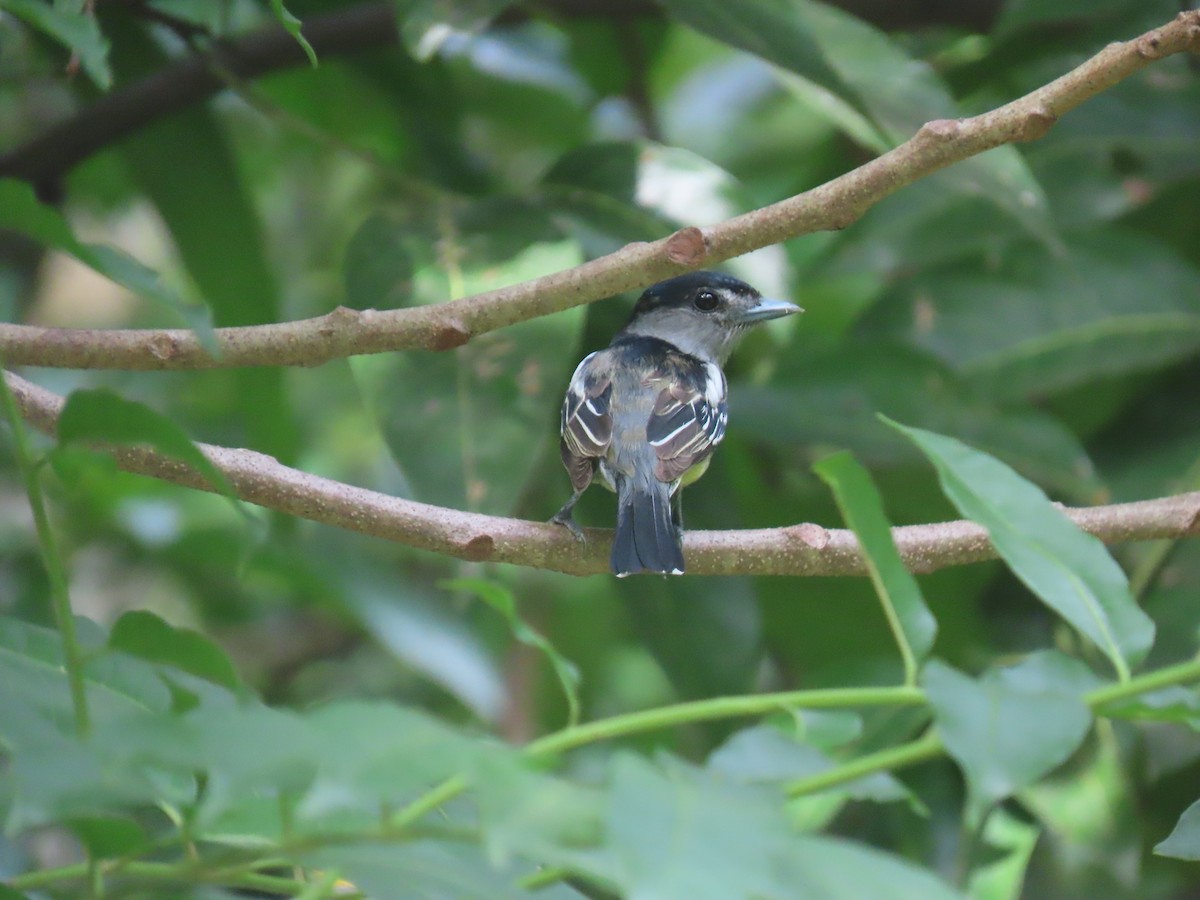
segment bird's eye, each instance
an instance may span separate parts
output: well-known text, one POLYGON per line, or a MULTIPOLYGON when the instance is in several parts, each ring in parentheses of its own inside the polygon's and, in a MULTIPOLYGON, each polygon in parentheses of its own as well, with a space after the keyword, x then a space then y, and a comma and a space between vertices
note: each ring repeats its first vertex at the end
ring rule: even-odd
POLYGON ((695 307, 700 310, 705 312, 714 310, 719 305, 719 300, 716 294, 709 290, 703 290, 697 293, 693 302, 695 307))

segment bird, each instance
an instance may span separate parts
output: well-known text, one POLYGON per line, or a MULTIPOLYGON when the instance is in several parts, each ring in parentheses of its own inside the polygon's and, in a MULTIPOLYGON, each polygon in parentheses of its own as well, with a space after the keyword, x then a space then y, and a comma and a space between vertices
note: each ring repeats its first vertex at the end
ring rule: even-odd
POLYGON ((610 562, 612 572, 619 577, 641 572, 683 575, 681 488, 701 477, 728 424, 727 383, 722 367, 741 337, 755 324, 804 311, 789 301, 765 298, 745 281, 720 272, 698 270, 650 286, 638 299, 628 323, 614 336, 608 347, 588 354, 576 367, 565 394, 560 417, 560 453, 574 493, 550 521, 565 526, 581 542, 585 536, 573 517, 574 506, 596 476, 617 495, 618 509, 610 562))

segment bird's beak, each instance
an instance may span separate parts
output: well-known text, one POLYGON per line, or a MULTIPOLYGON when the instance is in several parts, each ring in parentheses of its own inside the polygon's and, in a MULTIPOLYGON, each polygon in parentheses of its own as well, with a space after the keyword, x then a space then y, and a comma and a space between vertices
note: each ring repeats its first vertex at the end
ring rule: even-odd
POLYGON ((803 312, 802 308, 788 301, 768 298, 760 298, 759 303, 742 313, 742 321, 748 324, 752 324, 798 313, 803 312))

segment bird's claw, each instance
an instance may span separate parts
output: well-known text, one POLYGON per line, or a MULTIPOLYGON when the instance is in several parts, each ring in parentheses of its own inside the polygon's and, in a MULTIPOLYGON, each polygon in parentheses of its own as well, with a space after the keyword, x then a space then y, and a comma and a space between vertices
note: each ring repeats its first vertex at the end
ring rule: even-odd
POLYGON ((550 522, 565 527, 579 543, 586 544, 587 540, 582 528, 578 524, 570 513, 564 514, 560 512, 551 518, 550 522))

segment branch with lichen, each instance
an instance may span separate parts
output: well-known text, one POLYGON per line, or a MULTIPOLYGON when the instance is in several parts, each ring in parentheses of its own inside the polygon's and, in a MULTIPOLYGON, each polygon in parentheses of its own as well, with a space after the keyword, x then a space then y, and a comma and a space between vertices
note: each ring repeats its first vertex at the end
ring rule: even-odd
POLYGON ((878 202, 903 187, 952 164, 1004 144, 1034 140, 1044 135, 1063 114, 1157 60, 1181 52, 1200 50, 1200 11, 1193 10, 1131 41, 1112 44, 1064 76, 1004 106, 967 119, 929 121, 907 142, 867 163, 816 188, 703 229, 688 227, 654 242, 635 243, 571 269, 439 305, 383 311, 338 308, 321 317, 283 323, 217 330, 220 357, 209 355, 191 330, 97 330, 48 328, 11 324, 0 325, 0 355, 12 365, 105 369, 154 370, 253 366, 314 365, 349 356, 410 349, 448 350, 486 332, 588 303, 806 234, 847 227, 878 202))
MULTIPOLYGON (((292 469, 259 452, 200 444, 201 450, 225 475, 240 498, 263 507, 432 552, 468 560, 501 562, 583 575, 607 572, 612 531, 586 528, 587 544, 578 544, 566 530, 557 525, 458 511, 399 498, 292 469)), ((684 545, 690 575, 861 575, 867 573, 854 533, 809 523, 773 529, 687 532, 684 545)), ((1151 500, 1064 511, 1079 526, 1107 543, 1200 535, 1200 491, 1151 500)), ((893 534, 902 558, 910 570, 921 573, 996 557, 984 529, 968 520, 895 528, 893 534)), ((184 464, 151 449, 109 448, 121 469, 196 489, 212 490, 206 478, 184 464)), ((64 402, 61 397, 8 372, 4 374, 23 417, 39 431, 53 435, 64 402)))

